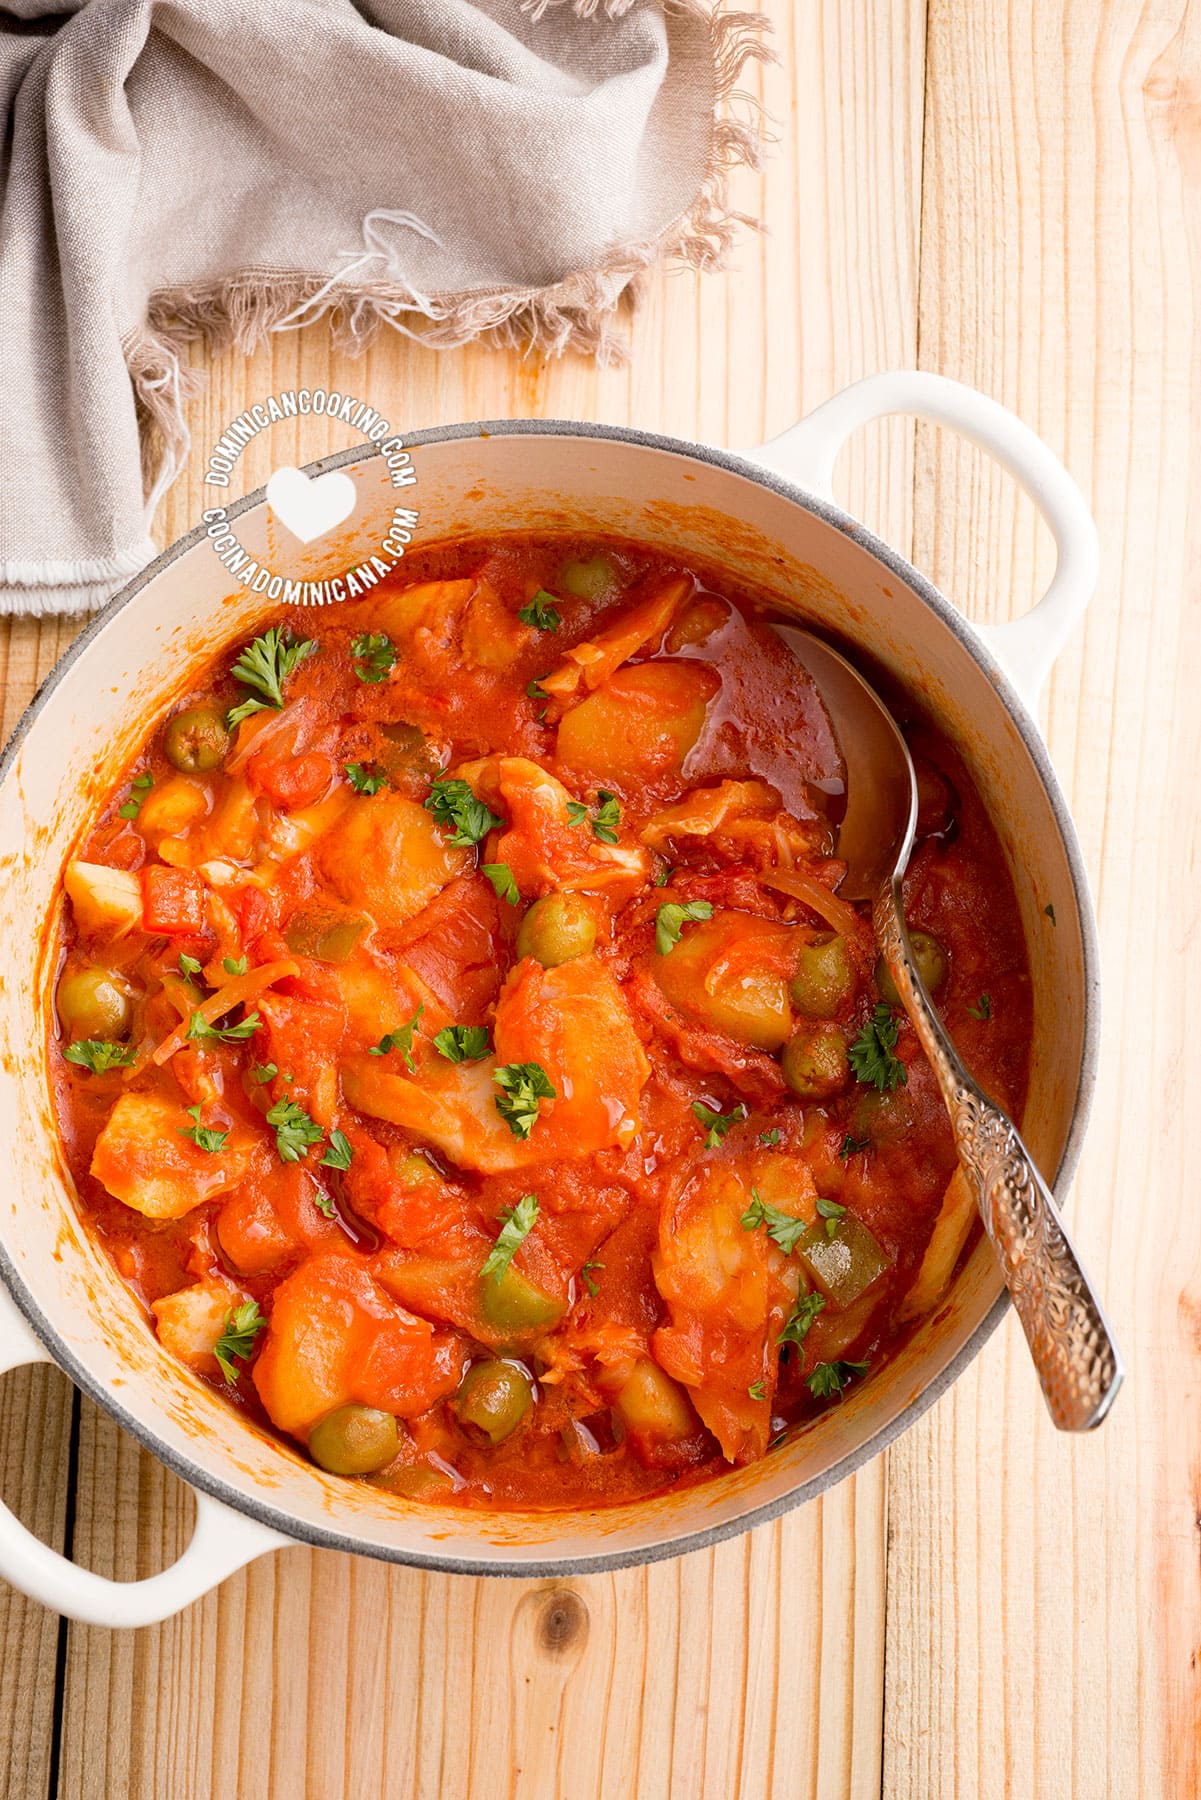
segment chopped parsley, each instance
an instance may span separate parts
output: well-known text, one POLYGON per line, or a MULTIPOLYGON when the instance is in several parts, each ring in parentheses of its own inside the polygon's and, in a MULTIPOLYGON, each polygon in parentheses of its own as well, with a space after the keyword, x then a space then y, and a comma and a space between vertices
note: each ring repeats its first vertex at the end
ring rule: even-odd
POLYGON ((826 1304, 825 1297, 819 1293, 813 1292, 798 1296, 791 1313, 776 1342, 781 1346, 792 1345, 800 1349, 814 1321, 826 1304))
POLYGON ((846 1215, 847 1208, 836 1202, 819 1196, 816 1202, 816 1210, 820 1218, 824 1219, 827 1238, 832 1239, 837 1235, 838 1222, 846 1215))
POLYGON ((980 994, 977 1003, 968 1007, 968 1012, 978 1019, 986 1022, 991 1020, 993 1015, 991 997, 988 991, 980 994))
POLYGON ((370 1048, 369 1053, 374 1056, 383 1056, 397 1049, 403 1056, 410 1073, 415 1072, 415 1062, 413 1056, 413 1038, 416 1027, 424 1011, 424 1003, 420 1003, 415 1013, 408 1022, 397 1027, 381 1038, 378 1044, 370 1048))
POLYGON ((191 1127, 178 1129, 180 1134, 190 1138, 198 1148, 210 1154, 220 1152, 224 1147, 229 1135, 229 1131, 220 1131, 202 1127, 200 1121, 201 1107, 198 1103, 186 1109, 193 1122, 191 1127))
POLYGON ((321 1159, 321 1164, 337 1170, 345 1171, 349 1168, 353 1154, 352 1148, 344 1133, 339 1130, 331 1132, 329 1145, 321 1159))
POLYGON ((257 1011, 252 1012, 239 1024, 224 1027, 211 1025, 198 1009, 192 1013, 186 1034, 189 1040, 211 1040, 223 1042, 242 1042, 253 1036, 260 1027, 261 1019, 257 1011))
POLYGON ((493 1080, 503 1091, 495 1097, 496 1110, 516 1138, 528 1139, 538 1116, 541 1099, 556 1097, 556 1091, 542 1066, 536 1062, 502 1065, 494 1073, 493 1080))
POLYGON ((479 842, 493 829, 503 826, 507 822, 491 812, 487 805, 477 798, 467 782, 460 779, 444 780, 440 776, 433 781, 424 805, 443 829, 453 828, 450 844, 460 847, 469 847, 479 842))
POLYGON ((443 1028, 432 1039, 434 1047, 441 1055, 454 1063, 478 1060, 487 1054, 488 1046, 488 1032, 486 1027, 456 1025, 443 1028))
MULTIPOLYGON (((337 1211, 333 1196, 323 1190, 318 1190, 313 1197, 315 1205, 325 1218, 332 1221, 337 1218, 337 1211)), ((328 1159, 322 1158, 323 1163, 328 1159)))
POLYGON ((748 1398, 757 1401, 762 1401, 766 1398, 765 1379, 761 1379, 747 1388, 748 1398))
POLYGON ((250 1300, 226 1313, 223 1329, 214 1347, 214 1354, 227 1383, 231 1385, 236 1384, 239 1372, 233 1362, 234 1357, 245 1362, 252 1355, 259 1333, 266 1328, 267 1321, 263 1316, 256 1301, 250 1300))
POLYGON ((569 823, 573 826, 581 825, 586 821, 588 814, 588 808, 585 803, 576 801, 567 801, 567 810, 569 823))
POLYGON ((664 864, 656 873, 653 879, 653 885, 657 887, 662 887, 668 884, 674 871, 670 865, 664 864))
POLYGON ((241 976, 246 974, 248 965, 247 957, 245 955, 237 959, 226 957, 222 959, 224 971, 232 976, 241 976))
POLYGON ((745 1106, 739 1103, 727 1114, 712 1110, 700 1101, 693 1101, 691 1109, 700 1123, 707 1128, 704 1147, 711 1149, 720 1145, 731 1126, 740 1122, 747 1116, 745 1106))
POLYGON ((667 955, 680 940, 682 927, 685 922, 697 922, 711 919, 713 912, 712 904, 707 901, 699 900, 686 903, 666 903, 659 907, 656 919, 655 937, 657 953, 667 955))
POLYGON ((538 630, 556 632, 561 628, 561 617, 554 604, 555 596, 540 588, 526 605, 519 609, 517 617, 524 623, 538 630))
POLYGON ((581 1268, 581 1279, 589 1294, 593 1299, 598 1295, 599 1287, 591 1271, 602 1271, 605 1266, 603 1262, 589 1259, 581 1268))
POLYGON ((277 1063, 271 1062, 266 1064, 254 1065, 250 1071, 251 1078, 259 1085, 263 1085, 275 1077, 279 1072, 277 1063))
MULTIPOLYGON (((617 828, 620 822, 620 806, 614 794, 607 790, 597 789, 597 806, 593 809, 592 824, 593 835, 600 841, 610 845, 618 844, 617 828)), ((567 804, 568 821, 574 827, 582 824, 589 818, 589 808, 585 803, 570 800, 567 804)))
POLYGON ((805 1381, 815 1399, 829 1399, 840 1395, 851 1379, 864 1376, 869 1366, 867 1362, 839 1361, 818 1363, 805 1381))
POLYGON ((254 690, 255 694, 230 711, 225 722, 230 731, 243 719, 260 710, 283 707, 283 684, 299 664, 318 648, 313 640, 294 640, 286 628, 275 626, 246 646, 230 671, 238 681, 254 690))
POLYGON ((282 1162, 299 1162, 308 1146, 321 1141, 323 1132, 306 1111, 291 1099, 284 1099, 275 1103, 266 1115, 267 1124, 275 1129, 277 1152, 282 1162))
POLYGON ((779 1144, 781 1135, 778 1128, 774 1127, 759 1134, 758 1142, 766 1148, 774 1148, 779 1144))
POLYGON ((520 893, 510 867, 507 863, 486 864, 482 866, 482 872, 490 882, 498 898, 515 905, 520 903, 520 893))
POLYGON ((866 1137, 858 1138, 847 1132, 837 1153, 839 1158, 844 1161, 853 1155, 859 1154, 866 1151, 870 1148, 870 1139, 866 1137))
POLYGON ((127 820, 135 819, 147 794, 154 784, 152 776, 147 770, 131 781, 131 798, 118 808, 118 816, 127 820))
POLYGON ((534 678, 526 686, 526 695, 532 699, 539 700, 549 700, 552 696, 542 687, 539 678, 534 678))
POLYGON ((516 1252, 537 1220, 539 1208, 536 1196, 531 1193, 521 1197, 514 1207, 502 1211, 502 1228, 482 1268, 481 1274, 499 1280, 507 1270, 516 1252))
POLYGON ((890 1007, 880 1002, 875 1008, 872 1017, 849 1048, 849 1061, 858 1080, 886 1093, 908 1082, 905 1066, 894 1052, 898 1034, 898 1023, 890 1007))
POLYGON ((134 1051, 132 1046, 105 1040, 84 1040, 74 1042, 67 1046, 63 1053, 65 1060, 95 1073, 104 1073, 114 1069, 131 1065, 134 1060, 134 1051))
POLYGON ((791 1253, 801 1237, 808 1229, 807 1221, 782 1212, 762 1200, 756 1188, 751 1188, 752 1204, 741 1216, 741 1224, 744 1230, 752 1230, 761 1225, 766 1226, 768 1236, 787 1254, 791 1253))
POLYGON ((202 964, 200 960, 185 953, 181 953, 178 960, 178 966, 181 974, 190 979, 199 976, 202 970, 202 964))
POLYGON ((370 796, 375 794, 387 785, 387 775, 375 766, 369 767, 361 763, 354 762, 344 765, 344 772, 350 784, 358 793, 370 796))
POLYGON ((354 659, 355 673, 360 681, 367 684, 376 684, 384 681, 397 661, 397 652, 389 637, 382 633, 360 633, 353 637, 350 644, 351 654, 354 659))

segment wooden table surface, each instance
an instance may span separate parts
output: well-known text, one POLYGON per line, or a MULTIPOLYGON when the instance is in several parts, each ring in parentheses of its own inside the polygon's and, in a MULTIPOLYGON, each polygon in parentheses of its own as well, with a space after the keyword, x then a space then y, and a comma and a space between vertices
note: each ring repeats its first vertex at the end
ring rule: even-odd
MULTIPOLYGON (((1103 536, 1104 576, 1086 625, 1061 658, 1044 705, 1045 731, 1073 803, 1099 908, 1106 982, 1101 1083, 1071 1210, 1083 1255, 1107 1294, 1131 1373, 1110 1423, 1084 1442, 1059 1439, 1044 1416, 1016 1323, 1008 1320, 953 1390, 898 1444, 824 1499, 720 1548, 643 1570, 556 1584, 431 1576, 299 1547, 267 1558, 177 1619, 134 1634, 69 1626, 11 1592, 0 1594, 0 1788, 3 1794, 246 1800, 259 1796, 740 1800, 761 1796, 1197 1799, 1201 1784, 1201 1207, 1187 1152, 1201 1117, 1198 783, 1201 757, 1201 367, 1193 353, 1201 288, 1201 0, 776 0, 778 67, 747 73, 766 98, 779 137, 762 176, 742 176, 735 196, 768 230, 740 240, 728 275, 657 279, 632 325, 633 359, 623 370, 468 350, 434 354, 389 334, 357 365, 332 352, 324 327, 281 337, 252 360, 219 355, 189 416, 198 453, 249 400, 303 381, 364 393, 409 427, 498 415, 560 415, 632 423, 734 447, 755 444, 858 375, 914 364, 971 382, 1019 411, 1062 455, 1092 499, 1103 536)), ((188 1493, 51 1370, 6 1377, 0 1419, 3 1495, 39 1533, 90 1567, 122 1576, 151 1573, 177 1554, 191 1526, 188 1493)), ((1051 548, 1028 503, 980 456, 933 429, 901 423, 863 433, 842 460, 840 494, 979 620, 1020 613, 1047 576, 1051 548)), ((52 620, 15 623, 0 636, 5 731, 73 634, 52 620)), ((314 420, 247 449, 245 481, 344 445, 350 434, 314 420)), ((202 506, 199 454, 159 511, 163 543, 191 527, 202 506)))

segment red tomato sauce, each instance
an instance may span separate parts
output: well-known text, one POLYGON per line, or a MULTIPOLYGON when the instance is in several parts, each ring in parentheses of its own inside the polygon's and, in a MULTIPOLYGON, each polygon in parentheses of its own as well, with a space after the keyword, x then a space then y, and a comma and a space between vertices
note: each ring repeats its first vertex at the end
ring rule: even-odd
MULTIPOLYGON (((153 732, 67 868, 51 1065, 59 1121, 80 1207, 169 1353, 321 1466, 411 1498, 520 1510, 619 1503, 755 1460, 873 1373, 944 1292, 972 1229, 937 1084, 876 960, 867 910, 839 901, 835 830, 843 764, 822 704, 757 603, 633 543, 518 537, 427 550, 362 597, 332 610, 281 613, 252 645, 232 644, 153 732)), ((1029 973, 1013 888, 994 830, 962 764, 937 732, 910 721, 923 810, 905 897, 945 1022, 980 1083, 1017 1116, 1024 1102, 1031 1021, 1029 973)))

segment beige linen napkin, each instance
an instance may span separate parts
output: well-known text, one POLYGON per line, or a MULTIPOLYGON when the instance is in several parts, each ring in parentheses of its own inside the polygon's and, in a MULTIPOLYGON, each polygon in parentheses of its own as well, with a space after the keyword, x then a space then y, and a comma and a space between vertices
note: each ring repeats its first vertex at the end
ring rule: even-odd
POLYGON ((526 0, 187 0, 0 0, 0 95, 6 116, 0 212, 0 612, 76 612, 97 605, 155 553, 146 533, 154 505, 187 454, 181 343, 196 336, 252 347, 266 332, 327 315, 343 341, 363 342, 382 322, 446 347, 476 336, 605 354, 620 294, 658 256, 675 253, 702 267, 719 260, 732 226, 722 191, 728 165, 755 157, 753 121, 730 117, 730 88, 747 54, 764 54, 760 15, 709 10, 700 0, 526 0))

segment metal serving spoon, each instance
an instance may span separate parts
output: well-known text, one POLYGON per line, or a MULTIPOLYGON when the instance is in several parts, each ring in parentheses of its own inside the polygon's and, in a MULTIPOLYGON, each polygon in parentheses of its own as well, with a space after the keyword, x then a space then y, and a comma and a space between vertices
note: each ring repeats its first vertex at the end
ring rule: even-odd
POLYGON ((895 721, 873 689, 843 657, 813 635, 793 626, 773 627, 813 679, 830 718, 846 767, 846 806, 837 834, 837 854, 848 866, 838 892, 847 900, 871 900, 875 935, 904 1006, 937 1077, 952 1123, 957 1150, 1027 1339, 1053 1422, 1062 1430, 1087 1430, 1104 1419, 1124 1376, 1122 1360, 1099 1303, 1067 1233, 1051 1193, 1010 1118, 984 1094, 964 1066, 919 976, 903 915, 901 883, 913 849, 918 806, 916 776, 909 750, 895 721))

